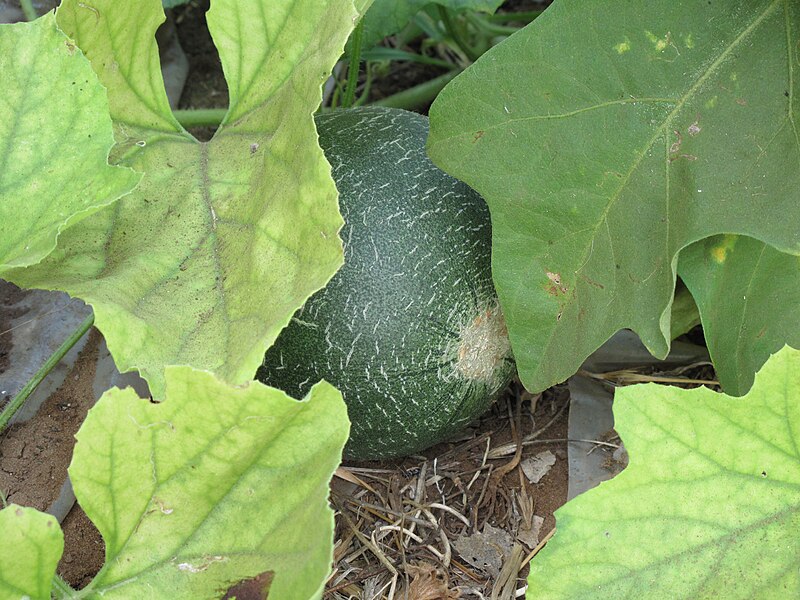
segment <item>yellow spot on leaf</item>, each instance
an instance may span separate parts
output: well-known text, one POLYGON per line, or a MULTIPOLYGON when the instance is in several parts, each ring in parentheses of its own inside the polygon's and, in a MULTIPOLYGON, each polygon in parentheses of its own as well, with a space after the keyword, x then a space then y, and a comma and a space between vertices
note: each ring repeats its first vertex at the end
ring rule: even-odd
POLYGON ((666 49, 669 44, 668 35, 663 38, 657 36, 652 32, 646 29, 645 33, 649 41, 653 44, 656 51, 658 52, 662 52, 666 49))
POLYGON ((710 252, 712 259, 719 264, 725 263, 728 253, 732 251, 736 243, 737 237, 733 235, 724 235, 719 244, 711 249, 710 252))
POLYGON ((614 48, 619 55, 623 54, 627 52, 631 49, 631 45, 630 40, 626 37, 623 41, 615 45, 614 48))
POLYGON ((684 44, 687 49, 691 49, 695 47, 695 42, 693 38, 693 35, 690 33, 684 37, 684 44))
POLYGON ((712 109, 716 106, 718 99, 718 95, 717 97, 716 95, 711 98, 705 102, 705 108, 708 109, 712 109))

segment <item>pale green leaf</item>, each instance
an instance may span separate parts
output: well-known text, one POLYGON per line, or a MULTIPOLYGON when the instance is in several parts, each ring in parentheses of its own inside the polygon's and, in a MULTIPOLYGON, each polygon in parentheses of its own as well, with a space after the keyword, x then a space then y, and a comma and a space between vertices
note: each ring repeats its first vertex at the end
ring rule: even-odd
POLYGON ((800 349, 800 257, 780 252, 761 242, 745 236, 717 236, 694 244, 681 252, 679 263, 679 274, 691 291, 700 311, 706 343, 714 363, 716 374, 726 393, 737 396, 745 394, 753 383, 754 376, 771 354, 787 344, 800 349))
POLYGON ((0 277, 7 269, 37 263, 53 250, 60 232, 126 193, 136 185, 139 176, 128 169, 108 166, 108 153, 113 143, 106 95, 85 57, 65 35, 57 29, 54 16, 48 14, 34 22, 0 25, 0 76, 3 82, 3 96, 0 102, 0 277))
POLYGON ((468 10, 492 13, 502 4, 503 0, 375 0, 364 16, 363 44, 366 49, 375 45, 386 36, 392 35, 404 28, 418 11, 431 4, 437 5, 457 11, 464 11, 468 10))
POLYGON ((313 388, 306 400, 299 402, 279 391, 254 382, 242 387, 229 387, 210 374, 185 367, 166 368, 167 398, 158 405, 138 398, 132 389, 109 391, 90 412, 79 433, 69 473, 80 505, 102 533, 106 547, 106 564, 89 586, 89 598, 165 598, 195 600, 220 597, 237 582, 261 576, 261 587, 269 586, 269 598, 302 600, 319 597, 332 560, 333 514, 327 503, 329 481, 338 464, 349 430, 345 405, 338 391, 324 381, 313 388))
POLYGON ((50 600, 51 583, 64 547, 64 538, 58 522, 53 516, 42 513, 32 508, 12 504, 0 510, 0 538, 2 542, 2 552, 0 552, 0 600, 18 600, 24 598, 31 600, 50 600))
POLYGON ((231 108, 224 124, 210 142, 200 143, 182 129, 171 114, 162 83, 154 32, 164 15, 158 0, 133 3, 101 0, 90 3, 66 0, 57 11, 59 22, 87 55, 108 90, 117 143, 113 153, 119 162, 145 174, 138 189, 111 208, 98 212, 62 236, 57 253, 34 269, 13 272, 11 278, 18 285, 61 289, 90 303, 120 370, 140 369, 156 398, 163 395, 163 367, 169 364, 186 364, 213 371, 228 382, 239 383, 251 379, 268 346, 310 294, 324 286, 343 261, 338 231, 342 224, 330 168, 318 146, 312 115, 321 100, 321 85, 339 56, 356 14, 350 0, 215 1, 207 19, 218 48, 231 92, 231 108))
POLYGON ((790 253, 800 253, 800 72, 797 68, 800 3, 795 0, 733 0, 729 2, 654 2, 643 0, 588 2, 556 0, 539 19, 491 50, 446 87, 432 107, 429 152, 437 164, 481 193, 489 204, 493 221, 493 273, 523 383, 534 392, 570 376, 587 356, 620 328, 633 328, 651 352, 663 358, 669 348, 670 310, 678 252, 691 243, 717 233, 743 233, 790 253))
POLYGON ((786 348, 766 362, 748 396, 738 400, 703 388, 688 390, 652 384, 617 389, 614 408, 616 427, 629 453, 630 464, 619 476, 576 498, 556 512, 557 533, 532 563, 528 599, 662 598, 679 599, 779 599, 800 597, 800 362, 800 351, 786 348))

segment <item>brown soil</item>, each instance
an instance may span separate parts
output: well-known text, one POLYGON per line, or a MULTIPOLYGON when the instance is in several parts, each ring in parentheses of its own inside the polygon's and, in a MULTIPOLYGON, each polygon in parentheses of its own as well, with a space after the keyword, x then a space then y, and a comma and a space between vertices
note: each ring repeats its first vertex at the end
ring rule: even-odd
MULTIPOLYGON (((94 402, 93 382, 101 335, 93 329, 87 343, 61 387, 47 399, 33 418, 23 423, 12 425, 0 437, 0 491, 5 495, 7 502, 29 506, 45 512, 58 497, 66 477, 75 442, 74 437, 94 402)), ((62 525, 65 535, 65 552, 58 570, 72 586, 84 586, 103 564, 103 543, 99 533, 76 504, 62 525)))
POLYGON ((94 401, 92 386, 100 336, 93 329, 88 343, 62 386, 46 400, 34 418, 22 423, 11 425, 0 437, 0 490, 4 491, 9 502, 33 507, 44 512, 58 496, 66 476, 75 441, 74 436, 94 401))
POLYGON ((77 503, 72 509, 61 524, 65 540, 64 552, 58 566, 58 572, 74 589, 80 589, 86 586, 98 572, 104 563, 104 556, 105 548, 102 536, 77 503))

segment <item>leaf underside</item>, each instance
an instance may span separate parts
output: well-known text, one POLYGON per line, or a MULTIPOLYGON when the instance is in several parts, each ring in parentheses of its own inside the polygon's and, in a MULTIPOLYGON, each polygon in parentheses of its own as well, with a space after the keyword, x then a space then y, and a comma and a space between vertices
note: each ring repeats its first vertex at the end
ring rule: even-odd
POLYGON ((143 173, 139 187, 120 201, 95 213, 62 234, 57 250, 36 267, 11 272, 9 278, 19 285, 63 290, 92 304, 98 323, 121 370, 140 369, 155 397, 163 397, 163 366, 178 363, 213 371, 231 384, 250 380, 269 345, 308 296, 325 284, 342 263, 336 190, 317 139, 312 116, 320 102, 322 81, 327 77, 353 25, 355 13, 351 0, 214 1, 208 15, 209 28, 218 48, 230 91, 230 107, 224 123, 211 141, 202 144, 182 129, 171 113, 163 85, 154 33, 164 17, 159 0, 133 3, 97 0, 90 3, 66 0, 57 11, 58 25, 78 44, 107 89, 116 142, 111 161, 143 173))
POLYGON ((437 164, 484 195, 493 218, 493 270, 523 384, 536 392, 570 376, 587 356, 619 329, 632 328, 655 355, 665 357, 669 346, 669 309, 675 285, 677 257, 683 247, 721 232, 748 235, 787 253, 800 254, 800 109, 800 77, 797 72, 800 1, 770 0, 701 3, 628 1, 597 3, 557 0, 538 20, 491 50, 445 89, 432 107, 429 152, 437 164))
POLYGON ((323 382, 314 387, 306 400, 299 402, 278 391, 254 382, 246 387, 232 388, 208 373, 185 367, 167 367, 167 399, 158 405, 137 397, 133 390, 110 389, 91 411, 77 436, 78 441, 69 471, 78 501, 105 539, 106 563, 89 587, 89 598, 218 598, 237 583, 249 581, 272 598, 304 600, 319 597, 332 560, 333 514, 327 503, 328 486, 348 435, 347 410, 337 389, 323 382))
POLYGON ((727 235, 711 237, 681 251, 678 272, 694 297, 702 317, 704 337, 715 366, 716 375, 726 393, 736 396, 744 395, 753 384, 754 375, 771 355, 785 345, 800 349, 800 320, 797 315, 800 304, 800 257, 780 252, 766 244, 748 237, 727 235))
POLYGON ((572 500, 556 513, 558 532, 532 563, 528 598, 667 598, 706 599, 797 598, 800 594, 800 426, 800 351, 785 348, 765 363, 748 395, 738 400, 703 388, 688 390, 650 384, 618 389, 614 407, 616 426, 630 456, 630 465, 618 477, 572 500))

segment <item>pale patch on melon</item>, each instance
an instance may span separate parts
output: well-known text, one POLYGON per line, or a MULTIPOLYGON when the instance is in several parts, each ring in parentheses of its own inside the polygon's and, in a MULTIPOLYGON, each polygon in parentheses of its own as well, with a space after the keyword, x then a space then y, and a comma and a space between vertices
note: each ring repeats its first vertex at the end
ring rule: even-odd
POLYGON ((492 389, 502 384, 505 363, 510 359, 511 348, 506 325, 499 303, 495 301, 479 311, 476 316, 462 325, 459 332, 457 344, 450 349, 455 355, 452 365, 456 374, 464 379, 486 384, 492 389))

